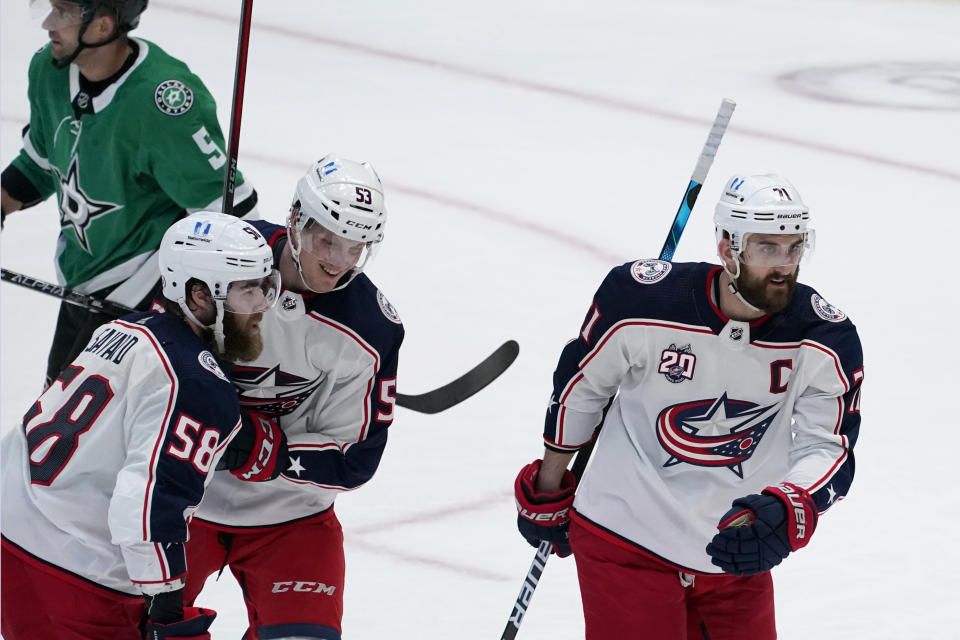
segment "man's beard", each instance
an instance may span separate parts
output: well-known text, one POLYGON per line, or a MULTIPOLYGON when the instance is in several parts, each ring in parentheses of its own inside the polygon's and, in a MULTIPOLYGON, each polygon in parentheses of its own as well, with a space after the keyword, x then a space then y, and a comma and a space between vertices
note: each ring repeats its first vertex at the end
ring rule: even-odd
POLYGON ((772 314, 782 311, 790 304, 795 290, 799 268, 787 276, 783 276, 786 286, 777 288, 771 291, 769 287, 771 279, 778 279, 782 276, 772 275, 761 278, 751 277, 745 265, 741 265, 741 272, 735 283, 740 294, 749 304, 766 313, 772 314))
MULTIPOLYGON (((231 362, 247 362, 255 360, 262 353, 263 343, 259 328, 253 329, 253 324, 261 322, 263 314, 236 314, 225 310, 223 322, 224 340, 224 349, 222 353, 218 352, 220 357, 231 362)), ((216 350, 216 343, 213 330, 205 327, 202 331, 202 338, 216 350)))

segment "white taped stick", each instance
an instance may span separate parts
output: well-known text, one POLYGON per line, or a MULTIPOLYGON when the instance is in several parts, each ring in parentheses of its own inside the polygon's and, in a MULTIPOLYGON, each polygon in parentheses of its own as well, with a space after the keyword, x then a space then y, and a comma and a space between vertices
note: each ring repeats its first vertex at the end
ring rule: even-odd
POLYGON ((715 119, 712 127, 692 175, 692 180, 698 183, 703 184, 715 157, 721 140, 726 130, 736 106, 736 102, 730 99, 724 98, 715 119))

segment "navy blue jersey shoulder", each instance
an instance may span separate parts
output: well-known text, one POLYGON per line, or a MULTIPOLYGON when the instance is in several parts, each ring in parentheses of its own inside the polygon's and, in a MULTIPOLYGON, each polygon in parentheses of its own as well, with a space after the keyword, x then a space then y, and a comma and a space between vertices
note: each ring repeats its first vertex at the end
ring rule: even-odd
POLYGON ((309 312, 315 312, 340 324, 347 326, 381 354, 387 354, 397 349, 403 340, 404 330, 395 311, 387 300, 365 274, 359 273, 347 287, 334 291, 316 295, 304 301, 309 312))
POLYGON ((273 250, 275 266, 279 264, 280 251, 282 250, 283 245, 286 241, 286 229, 284 226, 275 224, 264 220, 252 220, 248 222, 261 233, 273 250))
POLYGON ((600 322, 609 327, 624 319, 633 318, 656 319, 692 325, 702 324, 703 320, 694 301, 697 294, 706 295, 706 285, 709 272, 717 267, 706 263, 674 263, 650 259, 626 263, 612 269, 597 291, 594 300, 600 315, 600 322))
POLYGON ((144 313, 132 314, 121 318, 122 321, 143 326, 154 335, 158 347, 169 361, 174 374, 178 381, 177 407, 199 420, 218 427, 223 434, 228 433, 236 424, 239 416, 236 390, 226 372, 230 369, 219 361, 210 349, 181 318, 169 313, 144 313))
POLYGON ((753 334, 752 339, 770 342, 800 342, 804 340, 811 340, 832 350, 839 356, 844 369, 848 374, 861 368, 863 363, 862 347, 855 326, 846 314, 826 300, 812 287, 798 283, 791 302, 786 309, 772 317, 753 334))

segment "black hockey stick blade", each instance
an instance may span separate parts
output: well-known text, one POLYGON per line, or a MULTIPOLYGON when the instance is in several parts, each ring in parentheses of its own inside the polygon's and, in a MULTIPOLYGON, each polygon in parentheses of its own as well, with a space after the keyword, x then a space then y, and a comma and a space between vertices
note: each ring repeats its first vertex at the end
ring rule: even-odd
POLYGON ((417 395, 397 394, 397 405, 420 413, 433 414, 446 410, 466 400, 487 386, 503 373, 515 360, 519 352, 519 344, 513 340, 508 340, 474 368, 452 382, 431 391, 417 395))

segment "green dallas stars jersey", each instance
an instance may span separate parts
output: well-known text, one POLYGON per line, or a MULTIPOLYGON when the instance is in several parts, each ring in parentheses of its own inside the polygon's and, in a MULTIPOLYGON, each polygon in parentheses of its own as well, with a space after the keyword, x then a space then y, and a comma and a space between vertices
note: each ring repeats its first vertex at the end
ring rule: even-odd
MULTIPOLYGON (((199 78, 183 63, 148 41, 133 38, 139 49, 135 63, 121 76, 93 99, 81 90, 77 65, 58 70, 52 64, 48 45, 34 55, 29 70, 30 125, 24 132, 23 149, 13 163, 45 198, 57 193, 61 225, 56 258, 58 277, 63 285, 88 293, 127 281, 109 298, 130 305, 138 304, 158 279, 155 252, 167 227, 187 211, 221 208, 226 155, 214 100, 199 78)), ((237 173, 236 214, 246 214, 255 205, 255 194, 237 173)))

